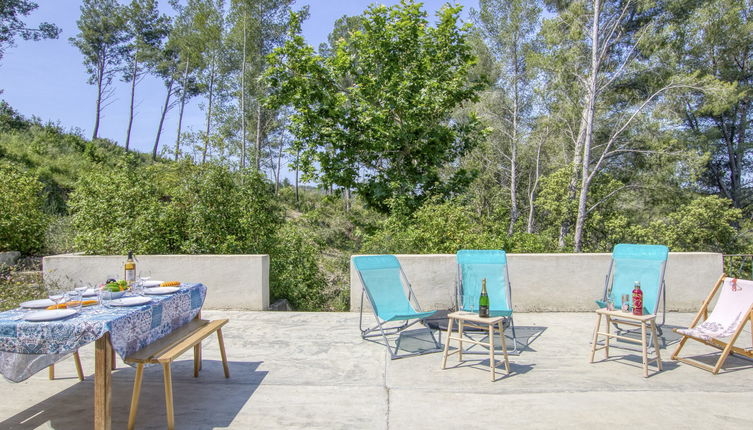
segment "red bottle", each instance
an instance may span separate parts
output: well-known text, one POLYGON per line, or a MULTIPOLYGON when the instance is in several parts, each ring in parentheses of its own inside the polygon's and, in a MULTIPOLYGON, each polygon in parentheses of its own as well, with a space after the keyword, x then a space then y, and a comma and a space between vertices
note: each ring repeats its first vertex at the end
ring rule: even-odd
POLYGON ((643 315, 643 293, 640 287, 640 282, 636 280, 634 289, 632 292, 633 314, 636 315, 643 315))

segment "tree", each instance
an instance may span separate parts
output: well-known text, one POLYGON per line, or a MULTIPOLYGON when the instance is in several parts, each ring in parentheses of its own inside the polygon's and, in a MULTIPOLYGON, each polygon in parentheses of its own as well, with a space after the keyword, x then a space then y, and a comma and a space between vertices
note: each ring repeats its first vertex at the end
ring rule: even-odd
MULTIPOLYGON (((283 43, 287 31, 288 17, 294 0, 232 0, 230 17, 231 27, 228 37, 228 48, 234 51, 230 61, 235 62, 234 71, 239 76, 237 89, 240 150, 240 167, 245 168, 248 161, 258 170, 262 170, 262 160, 267 159, 272 166, 274 156, 271 150, 267 155, 264 150, 268 143, 268 137, 276 132, 274 128, 281 122, 277 120, 278 112, 264 107, 260 101, 265 97, 268 91, 264 82, 259 79, 267 67, 266 56, 283 43), (249 135, 253 138, 254 146, 249 156, 248 145, 249 135), (249 125, 254 127, 249 132, 249 125)), ((300 13, 307 14, 307 8, 300 13)))
POLYGON ((540 10, 535 3, 529 0, 504 1, 500 0, 480 0, 478 11, 473 11, 472 15, 484 39, 487 43, 495 64, 496 79, 491 88, 484 93, 484 99, 491 107, 485 116, 494 127, 495 132, 488 137, 494 141, 497 165, 488 167, 497 172, 497 176, 508 176, 510 211, 508 232, 510 236, 520 215, 518 191, 521 172, 519 157, 520 149, 526 142, 530 128, 533 93, 527 59, 539 18, 540 10))
POLYGON ((463 103, 475 100, 482 84, 467 81, 467 73, 475 60, 466 41, 468 27, 458 27, 459 7, 444 7, 437 13, 437 26, 429 26, 420 4, 405 0, 395 7, 371 6, 364 15, 363 30, 338 43, 336 55, 329 57, 317 56, 300 35, 300 19, 293 14, 289 41, 270 56, 270 71, 266 74, 271 90, 268 101, 270 107, 293 106, 292 131, 298 144, 303 145, 300 162, 307 178, 311 178, 318 166, 318 176, 326 189, 335 186, 356 189, 369 205, 385 212, 396 209, 412 211, 431 195, 450 196, 462 190, 471 180, 472 173, 455 166, 460 158, 476 145, 483 134, 477 119, 472 115, 462 121, 450 121, 451 113, 463 103), (345 87, 340 86, 346 76, 351 83, 345 87))
MULTIPOLYGON (((125 54, 126 64, 123 70, 123 80, 130 83, 131 88, 130 99, 129 116, 124 149, 129 150, 131 133, 134 117, 134 109, 136 86, 143 76, 153 70, 159 62, 159 55, 163 39, 167 36, 169 29, 169 19, 159 13, 157 0, 132 0, 129 6, 125 9, 126 23, 126 34, 129 39, 125 54)), ((153 152, 153 159, 156 159, 157 146, 155 145, 153 152)))
MULTIPOLYGON (((558 69, 555 73, 566 76, 578 83, 575 91, 567 90, 571 102, 570 113, 579 112, 578 116, 571 116, 571 136, 574 146, 567 200, 578 201, 573 238, 574 252, 581 252, 587 218, 602 202, 589 201, 589 191, 596 178, 608 167, 619 166, 636 154, 646 156, 661 153, 656 140, 637 138, 633 132, 640 128, 651 108, 670 92, 700 91, 706 86, 697 76, 667 73, 649 57, 644 56, 644 39, 656 31, 661 8, 655 8, 656 2, 596 0, 582 0, 565 3, 554 2, 560 10, 559 16, 544 23, 544 31, 551 61, 549 67, 558 69)), ((571 219, 566 217, 560 229, 560 246, 564 248, 565 238, 571 226, 571 219)), ((610 199, 623 190, 634 188, 630 183, 607 195, 610 199)), ((568 81, 560 76, 559 81, 568 81)))
POLYGON ((124 8, 115 0, 84 0, 80 9, 82 14, 77 22, 80 31, 77 36, 70 39, 71 43, 79 49, 84 56, 84 64, 89 75, 88 83, 97 86, 97 94, 94 126, 92 139, 98 138, 101 115, 112 95, 112 80, 123 60, 126 51, 124 44, 127 37, 126 30, 124 8))
POLYGON ((743 209, 747 216, 753 215, 753 188, 750 176, 745 174, 753 168, 753 141, 750 136, 753 123, 753 79, 753 5, 750 1, 720 0, 710 1, 686 0, 681 8, 674 9, 671 17, 678 24, 664 27, 664 31, 653 41, 663 62, 679 73, 699 73, 735 90, 721 94, 710 92, 677 95, 667 103, 668 111, 676 113, 672 119, 682 124, 684 131, 680 137, 683 141, 688 142, 687 150, 709 154, 706 173, 699 179, 701 187, 731 201, 734 208, 743 209))
POLYGON ((161 65, 158 70, 158 74, 163 77, 167 91, 161 120, 154 146, 158 146, 166 112, 171 108, 170 99, 174 93, 179 96, 178 102, 179 106, 177 130, 174 154, 174 159, 178 160, 182 152, 181 145, 183 120, 186 103, 193 97, 201 93, 197 80, 197 74, 204 66, 203 50, 197 24, 193 24, 195 19, 201 19, 198 13, 201 3, 191 0, 184 7, 176 0, 170 0, 173 7, 177 11, 177 15, 172 21, 172 27, 169 32, 168 38, 162 53, 161 65), (177 89, 174 83, 178 82, 177 89))
POLYGON ((27 16, 38 7, 37 3, 27 0, 3 0, 0 4, 0 60, 2 60, 6 48, 15 46, 15 38, 18 36, 25 40, 55 39, 59 36, 61 29, 55 25, 47 22, 41 22, 37 28, 27 27, 21 19, 25 16, 27 16))

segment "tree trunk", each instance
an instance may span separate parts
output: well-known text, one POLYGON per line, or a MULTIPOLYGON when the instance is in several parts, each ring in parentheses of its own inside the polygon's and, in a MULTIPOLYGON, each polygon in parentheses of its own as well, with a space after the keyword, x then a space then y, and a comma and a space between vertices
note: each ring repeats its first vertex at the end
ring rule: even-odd
POLYGON ((132 71, 131 88, 130 100, 129 117, 127 132, 125 143, 125 150, 129 151, 131 133, 134 116, 134 111, 135 91, 136 83, 138 72, 138 61, 137 56, 135 53, 133 60, 134 63, 132 71))
POLYGON ((514 230, 514 226, 519 217, 519 211, 517 197, 517 178, 518 174, 517 169, 518 129, 520 104, 520 92, 519 87, 520 71, 518 59, 518 52, 517 39, 515 38, 512 49, 512 57, 514 74, 513 77, 513 108, 511 146, 511 155, 510 159, 511 163, 510 170, 511 179, 510 184, 510 196, 511 202, 510 221, 508 229, 508 235, 512 235, 514 230))
POLYGON ((157 154, 159 142, 164 123, 165 118, 166 114, 170 107, 170 100, 172 93, 172 89, 175 79, 171 78, 167 86, 167 92, 164 105, 161 114, 158 128, 153 148, 152 155, 152 160, 156 161, 157 154))
POLYGON ((213 97, 215 74, 215 56, 213 56, 211 65, 210 74, 210 80, 208 98, 208 104, 206 125, 205 144, 203 149, 202 158, 202 164, 205 163, 210 142, 211 122, 211 115, 213 103, 213 97))
POLYGON ((175 148, 174 160, 177 161, 180 153, 181 138, 182 126, 182 121, 183 117, 186 98, 188 72, 189 68, 189 61, 187 58, 182 82, 181 87, 181 97, 179 113, 178 125, 175 148))
POLYGON ((536 163, 533 184, 530 191, 529 196, 529 210, 526 230, 528 234, 533 233, 533 224, 535 207, 534 206, 536 189, 537 189, 540 176, 540 161, 541 151, 543 140, 540 140, 537 148, 536 163))
POLYGON ((593 141, 593 129, 595 117, 595 110, 597 91, 598 76, 600 68, 600 62, 599 53, 600 45, 599 34, 600 0, 594 0, 594 9, 591 39, 591 66, 588 79, 588 99, 584 109, 584 116, 586 129, 584 134, 583 155, 581 162, 581 185, 574 237, 574 252, 582 252, 582 243, 583 231, 587 214, 587 199, 591 181, 590 172, 590 168, 591 149, 593 141))
POLYGON ((97 93, 96 108, 95 123, 93 131, 92 140, 98 139, 98 132, 100 124, 101 108, 103 95, 104 85, 105 75, 104 77, 105 69, 105 53, 102 53, 98 64, 97 83, 97 93))
POLYGON ((263 112, 260 99, 257 103, 257 118, 255 142, 256 162, 256 170, 260 172, 261 166, 261 158, 262 130, 263 112))
POLYGON ((299 171, 300 153, 300 149, 297 149, 296 153, 295 170, 295 204, 296 208, 299 208, 299 171))
POLYGON ((284 146, 284 140, 281 140, 280 145, 278 150, 276 168, 274 172, 275 180, 275 195, 279 195, 279 190, 281 170, 281 163, 283 156, 284 146))
POLYGON ((245 86, 246 64, 247 58, 247 17, 244 12, 243 33, 243 54, 241 72, 241 86, 240 99, 241 121, 241 146, 242 144, 241 153, 241 167, 243 170, 246 166, 247 148, 246 117, 245 94, 246 91, 245 86))

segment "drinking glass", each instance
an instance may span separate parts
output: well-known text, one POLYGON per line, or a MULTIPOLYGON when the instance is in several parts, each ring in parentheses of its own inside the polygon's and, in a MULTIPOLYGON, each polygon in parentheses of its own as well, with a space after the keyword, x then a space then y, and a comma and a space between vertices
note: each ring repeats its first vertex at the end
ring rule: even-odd
POLYGON ((50 300, 54 302, 55 306, 60 304, 63 303, 66 297, 66 291, 59 286, 51 286, 48 291, 48 296, 50 300))
POLYGON ((80 288, 86 288, 84 287, 77 287, 74 291, 70 291, 66 294, 68 298, 69 302, 68 309, 73 309, 77 311, 80 311, 82 307, 83 296, 83 292, 80 288))
POLYGON ((110 306, 107 299, 106 298, 107 291, 103 288, 98 290, 98 301, 102 312, 106 312, 110 307, 110 306))

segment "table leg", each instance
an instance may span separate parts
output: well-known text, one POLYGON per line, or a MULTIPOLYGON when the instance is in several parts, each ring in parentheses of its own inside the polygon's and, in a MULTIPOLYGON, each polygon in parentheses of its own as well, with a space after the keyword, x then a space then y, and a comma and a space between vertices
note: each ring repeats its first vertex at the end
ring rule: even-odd
POLYGON ((663 370, 662 367, 662 362, 661 360, 659 344, 656 331, 655 322, 654 320, 651 325, 651 330, 653 342, 658 368, 659 371, 663 370))
POLYGON ((94 428, 97 430, 111 430, 111 398, 112 392, 111 369, 112 357, 113 353, 109 333, 106 333, 95 341, 95 377, 94 384, 95 388, 94 403, 94 428))
POLYGON ((496 378, 496 370, 494 354, 494 335, 493 331, 494 327, 492 323, 488 325, 489 347, 489 357, 490 361, 491 379, 493 383, 496 378))
POLYGON ((462 355, 463 351, 463 346, 464 326, 464 322, 461 318, 461 320, 459 320, 458 325, 459 337, 458 335, 459 348, 458 352, 459 362, 463 361, 462 355))
POLYGON ((446 362, 448 354, 450 339, 451 334, 452 332, 454 320, 453 318, 449 318, 445 344, 444 349, 442 364, 442 369, 446 369, 446 362))
POLYGON ((506 345, 506 341, 504 333, 504 325, 502 321, 498 321, 498 325, 503 353, 505 365, 506 374, 510 375, 509 360, 506 345))
POLYGON ((641 321, 641 337, 642 353, 643 365, 644 377, 648 377, 648 367, 647 348, 646 329, 646 325, 645 321, 641 321))
POLYGON ((592 347, 590 359, 590 362, 593 363, 594 359, 595 352, 597 344, 598 336, 599 329, 602 316, 602 315, 597 313, 597 318, 596 325, 594 329, 594 331, 592 343, 592 347))
POLYGON ((607 314, 605 319, 606 325, 605 348, 605 359, 609 359, 609 346, 610 342, 611 326, 612 324, 611 317, 607 314))

